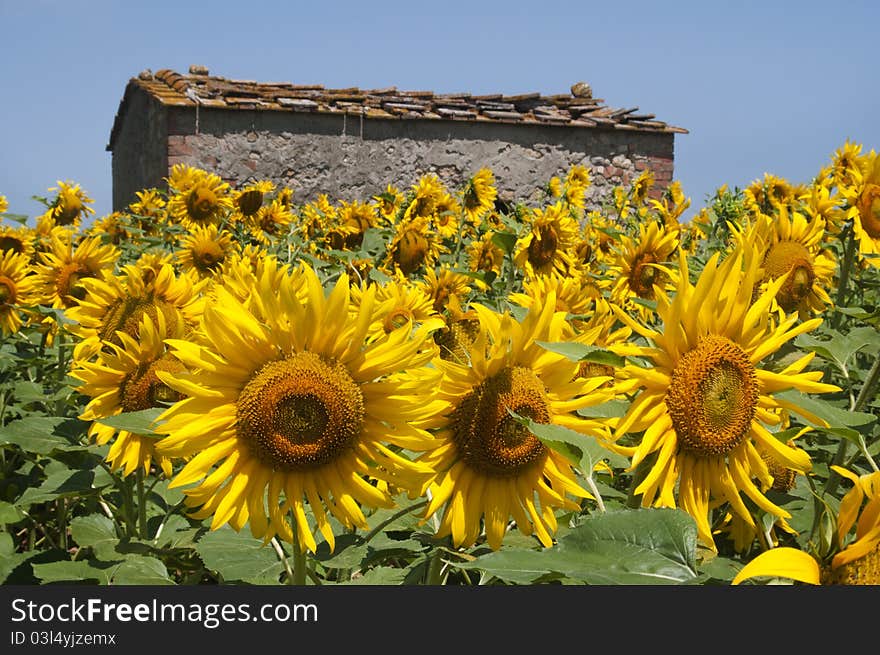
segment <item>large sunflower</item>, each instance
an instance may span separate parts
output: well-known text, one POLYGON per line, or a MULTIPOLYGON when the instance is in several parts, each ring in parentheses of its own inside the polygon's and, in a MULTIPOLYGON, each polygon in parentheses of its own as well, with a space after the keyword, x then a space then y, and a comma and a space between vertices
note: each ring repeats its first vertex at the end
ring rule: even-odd
POLYGON ((660 293, 657 308, 663 329, 646 328, 615 306, 619 318, 650 342, 637 353, 652 365, 647 367, 625 365, 619 391, 637 393, 626 415, 616 429, 615 438, 642 433, 636 445, 631 448, 632 468, 646 467, 645 477, 633 491, 642 497, 643 506, 675 507, 677 503, 696 520, 700 541, 715 549, 709 508, 724 503, 750 526, 755 523, 742 495, 769 514, 788 519, 789 513, 769 500, 763 492, 774 482, 761 455, 766 454, 785 468, 806 473, 812 465, 805 451, 782 444, 764 425, 778 424, 780 406, 799 414, 799 407, 777 400, 772 394, 789 388, 812 393, 839 391, 836 386, 821 383, 822 371, 802 372, 816 354, 811 352, 778 371, 761 367, 761 362, 793 338, 822 324, 820 318, 799 322, 795 314, 777 323, 770 306, 786 278, 774 279, 753 302, 752 293, 759 274, 756 256, 745 256, 742 245, 720 263, 717 252, 706 265, 695 285, 690 282, 686 256, 680 253, 678 282, 673 300, 660 293))
POLYGON ((153 461, 158 464, 167 477, 173 473, 170 458, 156 454, 154 437, 141 435, 102 424, 101 420, 125 412, 131 412, 170 405, 181 397, 179 393, 166 386, 158 377, 159 371, 174 372, 183 371, 183 365, 166 351, 164 339, 183 337, 181 325, 168 326, 162 313, 153 318, 144 313, 138 327, 138 340, 123 332, 118 332, 114 341, 92 346, 98 356, 90 361, 77 360, 69 375, 83 383, 76 389, 91 398, 80 416, 82 420, 92 421, 87 434, 101 446, 116 437, 105 458, 113 471, 121 470, 126 477, 140 468, 148 474, 153 461))
POLYGON ((860 475, 842 467, 831 466, 836 472, 855 484, 841 501, 837 519, 836 537, 825 554, 814 554, 789 547, 774 548, 761 553, 740 570, 732 581, 734 585, 756 577, 783 577, 810 584, 880 585, 880 471, 860 475))
POLYGON ((216 302, 205 308, 200 342, 168 340, 172 350, 192 373, 160 374, 160 379, 186 397, 159 417, 160 431, 168 435, 157 444, 159 452, 170 457, 192 457, 171 483, 175 488, 199 482, 185 490, 188 506, 197 507, 196 518, 211 518, 212 529, 228 523, 238 531, 248 522, 253 536, 269 541, 275 534, 292 541, 290 513, 300 549, 316 550, 317 545, 306 513, 307 507, 332 550, 335 542, 328 511, 347 529, 368 527, 362 507, 392 507, 394 502, 384 486, 371 484, 370 480, 388 482, 395 488, 419 493, 426 482, 429 469, 404 457, 398 448, 424 450, 431 442, 430 434, 420 426, 434 415, 439 403, 430 399, 440 373, 426 366, 437 350, 424 348, 430 331, 405 325, 382 338, 367 342, 366 335, 373 315, 374 291, 370 287, 363 295, 359 314, 350 313, 349 282, 344 273, 327 296, 315 272, 304 264, 294 274, 278 280, 271 270, 265 270, 250 298, 240 301, 222 287, 216 287, 216 302))
POLYGON ((580 510, 576 499, 592 498, 579 484, 571 463, 528 431, 510 412, 543 424, 557 425, 605 438, 604 424, 579 417, 575 410, 610 400, 611 391, 598 389, 608 377, 577 378, 578 363, 540 347, 535 341, 564 341, 565 313, 556 311, 552 292, 544 305, 534 306, 520 323, 509 314, 498 315, 482 305, 473 305, 482 329, 468 350, 469 361, 459 363, 440 358, 435 362, 444 374, 437 393, 448 407, 436 426, 436 445, 419 459, 438 472, 429 488, 430 500, 424 518, 440 513, 438 536, 451 535, 454 546, 473 546, 484 529, 488 543, 492 549, 500 548, 511 516, 522 534, 535 534, 543 545, 549 547, 557 527, 555 509, 580 510))
POLYGON ((30 268, 26 255, 17 253, 10 250, 0 253, 0 330, 5 337, 18 331, 22 324, 21 309, 33 303, 33 294, 34 278, 30 273, 30 268))

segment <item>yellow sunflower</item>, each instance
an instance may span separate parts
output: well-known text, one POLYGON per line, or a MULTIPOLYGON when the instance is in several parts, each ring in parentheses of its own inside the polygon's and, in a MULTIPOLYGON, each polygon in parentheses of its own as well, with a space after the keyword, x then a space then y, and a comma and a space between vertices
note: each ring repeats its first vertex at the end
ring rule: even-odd
POLYGON ((514 263, 530 277, 549 274, 554 271, 564 275, 568 273, 570 268, 574 263, 571 251, 578 237, 579 226, 561 201, 543 208, 534 208, 527 222, 528 231, 516 241, 514 252, 514 263))
POLYGON ((393 225, 396 221, 398 212, 404 200, 405 196, 398 188, 393 185, 389 184, 384 191, 371 197, 376 210, 386 225, 393 225))
POLYGON ((644 321, 654 314, 650 308, 633 300, 656 301, 658 297, 658 292, 667 292, 675 288, 677 280, 677 270, 669 265, 679 244, 678 231, 668 229, 660 223, 654 220, 638 224, 638 234, 633 237, 625 234, 620 236, 619 245, 614 258, 609 265, 609 274, 615 282, 611 292, 611 301, 630 311, 635 311, 644 321))
POLYGON ((23 254, 8 250, 0 254, 0 329, 3 335, 7 336, 17 332, 22 324, 21 309, 34 304, 34 277, 31 273, 28 258, 23 254))
POLYGON ((847 200, 847 218, 852 220, 853 234, 858 243, 860 255, 869 263, 880 269, 880 155, 872 150, 859 160, 859 169, 855 184, 841 188, 841 192, 847 200))
POLYGON ((629 364, 622 368, 625 379, 618 384, 620 392, 637 394, 615 432, 615 438, 642 433, 636 446, 630 447, 632 468, 647 466, 646 475, 633 492, 642 496, 642 506, 676 507, 676 490, 681 507, 695 519, 700 541, 715 549, 709 508, 724 503, 746 523, 755 525, 742 494, 771 516, 789 518, 789 513, 769 500, 763 492, 774 482, 762 454, 768 454, 783 467, 806 473, 812 467, 808 453, 780 442, 764 425, 779 424, 779 407, 801 414, 800 408, 775 398, 772 394, 789 389, 812 393, 839 391, 838 387, 820 382, 822 371, 802 372, 816 354, 811 352, 777 371, 760 367, 761 362, 793 338, 820 326, 821 318, 800 322, 795 315, 777 323, 771 310, 772 301, 785 281, 785 276, 774 280, 753 302, 752 294, 759 275, 757 256, 746 256, 740 247, 719 263, 720 253, 712 255, 695 285, 690 282, 686 255, 680 253, 678 282, 672 301, 663 293, 659 294, 657 312, 662 322, 662 331, 639 324, 620 308, 614 308, 621 321, 650 342, 638 355, 652 364, 645 368, 629 364))
POLYGON ((0 214, 7 212, 8 208, 9 207, 7 198, 4 195, 0 194, 0 214))
POLYGON ((191 458, 171 483, 174 488, 199 483, 184 490, 189 507, 198 507, 195 518, 211 518, 212 530, 228 522, 237 531, 249 523, 252 534, 269 542, 276 534, 313 552, 318 548, 305 510, 309 509, 332 551, 335 541, 328 511, 347 529, 369 528, 362 507, 392 507, 394 502, 384 486, 370 484, 370 478, 419 494, 430 472, 425 465, 404 458, 399 449, 423 450, 433 441, 422 425, 436 413, 438 402, 431 399, 440 373, 427 366, 436 351, 423 348, 431 333, 405 325, 383 338, 368 342, 364 339, 373 313, 374 292, 368 289, 361 300, 361 313, 353 316, 349 310, 349 282, 343 273, 328 295, 313 270, 304 265, 293 274, 304 278, 306 301, 301 303, 289 277, 276 287, 270 271, 257 286, 251 300, 241 302, 219 287, 216 302, 205 308, 201 342, 168 340, 170 347, 192 373, 159 373, 160 379, 186 397, 160 416, 160 431, 168 435, 156 445, 161 455, 191 458))
POLYGON ((844 495, 838 512, 836 538, 826 554, 814 554, 790 547, 779 547, 765 551, 746 564, 733 579, 732 584, 736 585, 756 577, 782 577, 814 585, 880 585, 880 471, 860 475, 842 467, 832 466, 833 470, 854 484, 853 488, 844 495), (854 526, 856 534, 850 535, 854 526))
POLYGON ((43 216, 52 219, 56 225, 77 227, 83 218, 95 213, 89 205, 93 200, 81 189, 79 184, 75 184, 69 181, 67 182, 57 181, 58 186, 48 190, 58 192, 43 216))
POLYGON ((452 270, 448 265, 444 264, 437 268, 429 268, 426 272, 424 278, 417 283, 431 297, 434 309, 439 312, 444 311, 448 303, 454 299, 459 305, 463 305, 472 290, 471 284, 481 289, 485 288, 484 284, 476 279, 452 270))
POLYGON ((854 142, 847 140, 842 147, 836 150, 832 157, 831 176, 834 183, 841 187, 850 186, 856 184, 861 176, 861 166, 862 154, 861 156, 862 145, 854 142))
POLYGON ((465 251, 468 257, 469 265, 469 269, 473 272, 493 273, 497 276, 500 275, 505 255, 504 251, 494 242, 493 237, 495 233, 490 231, 485 233, 478 239, 472 240, 466 247, 465 251))
POLYGON ((462 207, 467 221, 473 225, 478 226, 483 215, 493 208, 497 195, 494 174, 489 168, 482 168, 468 180, 462 192, 462 207))
POLYGON ((384 268, 392 273, 398 271, 405 276, 409 276, 422 269, 431 269, 441 253, 448 251, 436 238, 435 234, 431 228, 429 217, 416 217, 409 219, 405 218, 397 224, 394 235, 387 247, 384 268))
POLYGON ((234 207, 234 196, 229 184, 225 182, 217 175, 198 169, 177 164, 168 179, 168 183, 173 192, 168 201, 167 210, 169 217, 189 229, 211 225, 217 225, 226 218, 234 207))
POLYGON ((437 201, 432 219, 432 226, 441 239, 449 239, 458 235, 459 231, 459 217, 461 213, 461 208, 459 204, 451 194, 445 193, 437 201))
POLYGON ((237 249, 230 232, 215 225, 210 224, 203 227, 194 226, 188 235, 182 240, 180 248, 176 254, 181 270, 199 280, 213 278, 219 273, 228 257, 234 253, 237 249))
POLYGON ((35 254, 35 236, 34 231, 26 226, 15 227, 4 225, 0 225, 0 253, 11 252, 25 255, 30 262, 35 254))
POLYGON ((435 426, 436 447, 418 458, 438 472, 428 491, 430 500, 424 518, 440 513, 438 536, 451 535, 453 546, 472 546, 484 531, 491 549, 500 549, 511 516, 520 532, 528 536, 534 533, 544 546, 549 547, 557 527, 555 509, 580 510, 577 499, 593 498, 579 483, 571 463, 528 431, 510 412, 543 424, 558 425, 605 439, 606 429, 602 423, 579 417, 575 410, 610 400, 612 392, 598 389, 608 378, 577 378, 577 363, 540 347, 535 341, 564 341, 565 313, 555 311, 555 299, 551 292, 545 304, 533 307, 520 324, 509 314, 498 315, 482 305, 473 305, 482 329, 468 352, 468 360, 461 363, 440 359, 435 363, 444 373, 437 394, 449 406, 435 426))
POLYGON ((145 315, 157 321, 157 316, 162 315, 169 332, 185 334, 197 324, 203 307, 203 301, 199 294, 200 288, 205 284, 195 284, 192 278, 185 275, 177 276, 171 264, 163 263, 155 274, 144 275, 147 270, 134 264, 126 265, 120 274, 83 280, 81 284, 86 292, 77 305, 68 309, 67 316, 76 323, 68 328, 81 339, 75 350, 75 356, 101 342, 120 344, 120 334, 124 333, 135 339, 139 339, 138 329, 145 315))
POLYGON ((348 230, 344 242, 345 249, 357 249, 362 244, 365 232, 378 224, 379 218, 373 205, 358 201, 348 202, 342 201, 338 213, 338 220, 348 230))
POLYGON ((116 264, 120 251, 111 244, 103 245, 100 237, 89 237, 84 239, 74 248, 72 240, 53 232, 51 236, 51 245, 49 251, 39 253, 41 262, 35 266, 37 303, 55 308, 70 308, 85 296, 86 291, 81 282, 84 278, 99 278, 112 271, 116 264))
POLYGON ((261 180, 246 185, 233 193, 234 206, 242 216, 246 218, 255 216, 264 205, 266 195, 272 193, 275 189, 275 185, 271 181, 265 180, 261 180))
POLYGON ((112 471, 121 470, 126 477, 140 468, 148 474, 154 460, 167 477, 172 473, 171 459, 157 453, 155 448, 156 438, 102 424, 100 420, 126 412, 132 412, 167 406, 181 398, 180 394, 164 384, 158 377, 159 372, 178 372, 183 370, 183 365, 166 351, 164 339, 182 337, 181 324, 171 327, 166 323, 163 313, 158 313, 154 318, 144 313, 137 328, 137 340, 125 332, 118 332, 113 342, 104 342, 96 357, 90 361, 77 359, 69 375, 82 383, 75 389, 91 398, 81 414, 80 419, 92 422, 87 433, 97 444, 102 445, 116 437, 106 457, 112 471))
POLYGON ((269 245, 274 240, 285 234, 290 230, 290 226, 294 219, 291 209, 276 198, 259 208, 255 215, 251 217, 252 228, 251 233, 259 242, 269 245))
POLYGON ((421 176, 411 188, 403 217, 404 221, 417 217, 428 218, 434 214, 436 204, 447 191, 437 174, 430 173, 421 176))
MULTIPOLYGON (((377 286, 375 290, 374 316, 368 331, 368 338, 380 337, 390 333, 408 323, 415 325, 431 324, 435 329, 444 326, 443 319, 438 311, 434 308, 432 299, 423 288, 414 284, 403 277, 399 277, 377 286)), ((361 302, 365 289, 364 285, 353 285, 351 292, 351 311, 356 314, 360 313, 361 302)))
POLYGON ((142 218, 151 219, 155 222, 164 222, 166 215, 165 208, 167 203, 162 194, 158 189, 153 188, 135 192, 135 196, 139 199, 129 205, 129 211, 137 216, 142 218))
POLYGON ((803 320, 821 312, 833 302, 826 291, 833 286, 836 263, 833 253, 822 245, 826 224, 820 219, 807 220, 803 214, 789 211, 787 207, 779 206, 777 215, 771 216, 761 213, 742 238, 757 243, 763 275, 759 283, 764 285, 782 276, 786 278, 775 299, 783 313, 797 312, 803 320))

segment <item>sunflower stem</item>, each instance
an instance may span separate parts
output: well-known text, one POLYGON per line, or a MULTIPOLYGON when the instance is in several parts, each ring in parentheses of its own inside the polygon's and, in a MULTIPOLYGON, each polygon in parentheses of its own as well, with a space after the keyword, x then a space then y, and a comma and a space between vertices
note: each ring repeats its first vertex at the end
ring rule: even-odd
POLYGON ((845 234, 841 237, 845 241, 844 252, 844 258, 841 264, 841 269, 837 292, 835 299, 835 307, 837 310, 832 321, 832 327, 836 329, 839 327, 843 315, 839 310, 846 300, 850 276, 855 253, 855 242, 853 230, 850 224, 844 230, 845 234))
POLYGON ((599 510, 604 513, 606 510, 603 500, 593 479, 592 476, 586 476, 586 483, 595 499, 599 510))
POLYGON ((306 554, 299 541, 297 529, 296 519, 293 515, 291 518, 292 538, 292 553, 291 557, 292 561, 292 575, 288 575, 288 584, 293 585, 302 586, 306 584, 307 574, 307 561, 306 554))
POLYGON ((270 542, 285 570, 286 575, 286 579, 289 583, 293 578, 293 570, 287 556, 277 538, 273 537, 270 542))
POLYGON ((144 471, 142 466, 138 466, 136 474, 137 495, 138 527, 139 537, 142 539, 148 539, 146 505, 146 496, 144 482, 144 471))
POLYGON ((434 551, 431 557, 427 571, 425 584, 429 586, 438 586, 443 584, 443 573, 444 563, 441 557, 439 548, 434 551))

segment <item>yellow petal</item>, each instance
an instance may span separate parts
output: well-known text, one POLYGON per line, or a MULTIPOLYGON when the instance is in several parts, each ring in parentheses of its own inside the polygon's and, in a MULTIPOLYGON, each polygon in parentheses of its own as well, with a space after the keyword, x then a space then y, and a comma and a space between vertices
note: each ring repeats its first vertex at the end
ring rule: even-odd
POLYGON ((760 576, 783 577, 805 583, 816 585, 820 584, 820 568, 815 559, 807 553, 797 549, 786 547, 780 547, 763 552, 747 564, 734 578, 731 584, 736 585, 747 579, 760 576))

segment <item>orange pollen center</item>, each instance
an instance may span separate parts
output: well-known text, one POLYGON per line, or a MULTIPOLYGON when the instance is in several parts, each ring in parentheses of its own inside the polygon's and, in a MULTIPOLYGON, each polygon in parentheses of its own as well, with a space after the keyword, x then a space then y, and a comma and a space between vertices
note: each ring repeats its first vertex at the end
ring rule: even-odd
POLYGON ((779 291, 776 298, 782 308, 789 312, 795 310, 800 302, 806 298, 812 291, 815 279, 815 275, 811 262, 811 255, 803 244, 791 241, 780 241, 772 246, 766 256, 764 262, 765 272, 764 279, 768 281, 789 273, 788 277, 779 291))
POLYGON ((198 187, 190 192, 186 201, 187 212, 192 219, 196 221, 204 221, 210 218, 216 210, 217 206, 217 196, 212 190, 202 187, 198 187))

